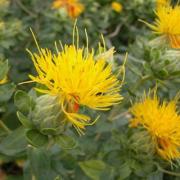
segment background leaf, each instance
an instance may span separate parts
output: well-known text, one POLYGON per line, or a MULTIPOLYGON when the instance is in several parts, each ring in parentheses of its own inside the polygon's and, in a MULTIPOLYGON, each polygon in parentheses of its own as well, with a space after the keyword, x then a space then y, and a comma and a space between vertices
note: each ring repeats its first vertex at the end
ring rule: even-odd
POLYGON ((87 160, 89 161, 79 162, 79 164, 81 168, 87 176, 88 176, 93 180, 99 180, 102 172, 103 172, 104 169, 105 171, 106 165, 103 161, 99 160, 87 160))
POLYGON ((0 146, 0 152, 8 156, 14 156, 18 155, 26 150, 27 144, 25 136, 25 131, 23 127, 21 127, 17 129, 12 132, 6 137, 1 141, 0 146))

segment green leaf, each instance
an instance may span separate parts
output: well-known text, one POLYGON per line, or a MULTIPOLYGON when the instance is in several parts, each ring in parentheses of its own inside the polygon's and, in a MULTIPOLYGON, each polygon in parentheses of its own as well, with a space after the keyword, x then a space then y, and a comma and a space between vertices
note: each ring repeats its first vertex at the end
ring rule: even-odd
POLYGON ((45 128, 41 130, 42 133, 46 135, 55 135, 56 133, 56 129, 52 128, 45 128))
POLYGON ((8 101, 11 97, 14 91, 16 86, 12 83, 8 84, 5 84, 0 86, 0 102, 4 102, 8 101))
POLYGON ((116 169, 112 167, 107 167, 109 168, 106 167, 102 173, 100 177, 100 180, 114 180, 116 175, 117 175, 116 172, 117 170, 116 169))
POLYGON ((34 178, 31 179, 42 180, 52 180, 56 178, 57 176, 56 172, 52 169, 51 164, 51 155, 49 151, 47 151, 43 148, 38 148, 29 147, 28 150, 28 158, 30 162, 29 165, 29 170, 31 170, 34 177, 34 178))
POLYGON ((15 130, 11 133, 5 138, 4 138, 0 144, 0 152, 6 155, 10 156, 14 156, 22 152, 26 149, 27 145, 26 139, 25 136, 25 131, 23 127, 21 127, 15 130))
POLYGON ((169 76, 167 75, 169 75, 167 70, 164 69, 160 70, 158 73, 157 71, 157 76, 160 78, 165 78, 169 76))
MULTIPOLYGON (((148 161, 148 158, 147 160, 141 163, 139 161, 136 165, 135 167, 134 165, 134 172, 137 176, 142 177, 147 177, 147 175, 154 171, 155 166, 153 160, 152 162, 150 158, 148 161)), ((138 157, 141 158, 142 154, 141 156, 138 157)))
POLYGON ((8 135, 8 132, 4 129, 1 127, 0 128, 0 138, 4 137, 8 135))
POLYGON ((33 127, 33 125, 31 121, 25 116, 20 112, 18 110, 17 115, 17 116, 19 120, 22 124, 24 127, 32 129, 33 127))
POLYGON ((155 171, 157 172, 154 172, 147 176, 147 180, 163 180, 163 173, 159 171, 155 171))
POLYGON ((27 112, 31 111, 29 110, 33 108, 35 103, 34 102, 32 98, 25 92, 21 90, 18 90, 15 95, 14 98, 14 102, 18 109, 23 112, 25 113, 29 113, 27 112))
POLYGON ((176 76, 180 75, 180 71, 175 71, 171 73, 170 74, 170 75, 175 76, 176 76))
POLYGON ((0 61, 0 80, 4 79, 6 75, 7 74, 9 69, 8 64, 8 60, 4 61, 0 61))
POLYGON ((48 138, 47 136, 42 134, 38 131, 33 129, 34 130, 30 130, 26 132, 26 137, 29 143, 34 146, 36 147, 40 147, 48 143, 48 138))
POLYGON ((126 163, 122 164, 119 168, 118 173, 119 171, 120 176, 118 180, 122 180, 128 178, 130 175, 132 171, 131 170, 128 164, 129 163, 126 163))
POLYGON ((91 178, 93 180, 99 180, 102 173, 104 171, 107 166, 103 161, 99 160, 87 160, 89 161, 79 162, 79 164, 81 168, 87 176, 91 178))
POLYGON ((77 144, 76 140, 73 138, 69 136, 65 135, 60 135, 55 138, 56 143, 61 147, 59 148, 68 149, 73 149, 77 144))

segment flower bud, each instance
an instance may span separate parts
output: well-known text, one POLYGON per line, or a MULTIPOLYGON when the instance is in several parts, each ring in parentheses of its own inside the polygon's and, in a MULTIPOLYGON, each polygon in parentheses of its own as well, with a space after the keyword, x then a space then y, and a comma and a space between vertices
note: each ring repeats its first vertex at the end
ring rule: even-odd
POLYGON ((36 105, 32 113, 32 120, 34 124, 37 128, 42 134, 50 135, 51 134, 55 135, 59 134, 63 132, 65 123, 64 116, 61 110, 60 104, 57 96, 51 96, 47 94, 48 95, 43 95, 37 98, 36 101, 36 105))

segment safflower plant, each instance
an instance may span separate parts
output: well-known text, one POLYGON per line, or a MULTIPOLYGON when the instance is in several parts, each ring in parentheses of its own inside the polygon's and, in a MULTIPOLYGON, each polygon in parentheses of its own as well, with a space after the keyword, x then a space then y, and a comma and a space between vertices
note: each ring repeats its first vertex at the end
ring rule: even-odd
POLYGON ((32 144, 37 142, 31 142, 34 139, 30 135, 36 132, 38 134, 37 130, 41 131, 39 134, 44 141, 49 137, 45 135, 57 135, 57 136, 63 132, 66 126, 71 125, 75 128, 79 135, 83 135, 86 126, 93 125, 99 118, 98 116, 93 120, 88 116, 82 113, 80 109, 88 107, 92 109, 105 111, 109 110, 111 106, 120 103, 123 98, 120 94, 120 89, 123 82, 120 81, 119 76, 122 75, 122 79, 124 79, 125 71, 124 65, 113 74, 112 64, 108 63, 108 58, 112 57, 114 52, 113 48, 109 50, 106 50, 99 45, 99 49, 96 55, 93 48, 90 53, 88 46, 88 36, 87 39, 87 48, 80 48, 78 43, 79 41, 79 36, 77 27, 75 25, 73 33, 73 44, 64 46, 60 44, 62 49, 58 50, 57 44, 55 43, 57 53, 55 55, 51 50, 40 48, 33 32, 32 33, 39 53, 32 53, 29 49, 28 51, 38 74, 37 76, 29 75, 31 81, 26 81, 29 83, 37 82, 41 87, 35 87, 35 91, 44 94, 34 99, 26 94, 22 91, 17 91, 15 95, 15 103, 19 109, 25 112, 28 117, 24 116, 22 112, 18 112, 19 119, 25 127, 33 129, 27 132, 28 139, 32 144), (21 98, 26 98, 29 104, 28 108, 21 103, 21 98), (76 29, 77 42, 75 42, 75 31, 76 29), (123 74, 120 74, 122 70, 123 74))
POLYGON ((3 1, 0 4, 0 41, 2 45, 0 49, 0 167, 0 179, 49 180, 77 180, 81 179, 104 180, 149 180, 153 179, 162 180, 170 179, 175 180, 180 179, 180 122, 179 103, 180 75, 179 28, 178 22, 179 18, 179 1, 162 0, 146 1, 137 0, 95 1, 65 0, 39 1, 35 0, 27 1, 3 1))

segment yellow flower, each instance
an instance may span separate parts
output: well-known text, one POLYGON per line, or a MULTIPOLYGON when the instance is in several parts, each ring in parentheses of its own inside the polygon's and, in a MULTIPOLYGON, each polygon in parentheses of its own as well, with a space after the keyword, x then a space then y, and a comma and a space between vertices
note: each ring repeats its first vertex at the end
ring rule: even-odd
POLYGON ((121 87, 121 83, 118 79, 118 74, 113 74, 111 65, 107 63, 106 59, 99 55, 95 56, 94 51, 90 52, 87 52, 87 49, 83 48, 78 48, 74 45, 65 45, 61 51, 57 50, 57 54, 53 54, 49 49, 41 49, 38 47, 39 53, 32 53, 29 51, 30 54, 38 75, 36 76, 29 75, 33 82, 36 82, 45 86, 47 88, 36 88, 37 91, 54 96, 58 96, 59 100, 62 110, 66 116, 68 121, 72 123, 72 124, 81 135, 86 126, 92 124, 90 117, 79 112, 80 106, 84 106, 96 110, 109 110, 112 105, 119 103, 122 99, 122 97, 119 93, 121 87))
POLYGON ((165 101, 161 103, 156 94, 154 92, 154 96, 152 97, 149 95, 144 98, 141 102, 135 104, 130 110, 132 114, 135 117, 131 120, 130 125, 132 127, 136 127, 140 125, 142 126, 148 131, 152 138, 152 140, 156 147, 157 153, 163 158, 169 161, 180 158, 180 116, 176 110, 176 101, 174 100, 170 102, 169 103, 165 101))
POLYGON ((123 8, 121 4, 117 2, 113 1, 115 2, 112 2, 111 6, 113 10, 119 13, 121 12, 123 8))
POLYGON ((78 0, 54 0, 53 4, 53 8, 57 8, 55 9, 61 8, 65 8, 68 13, 68 14, 71 18, 75 18, 79 16, 84 10, 84 5, 78 2, 78 0))
POLYGON ((160 5, 157 7, 156 14, 157 18, 155 20, 154 24, 150 24, 145 22, 154 32, 158 34, 163 35, 166 37, 172 48, 180 48, 180 10, 180 5, 176 5, 173 7, 171 6, 169 1, 162 1, 166 4, 164 5, 160 5))
POLYGON ((170 0, 156 0, 156 4, 158 8, 159 7, 163 5, 164 6, 169 5, 170 4, 170 0))
POLYGON ((5 79, 0 80, 0 84, 5 84, 7 81, 7 77, 3 78, 5 79))

